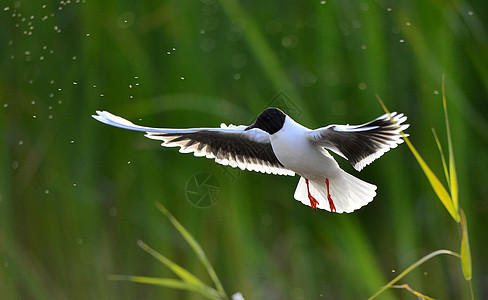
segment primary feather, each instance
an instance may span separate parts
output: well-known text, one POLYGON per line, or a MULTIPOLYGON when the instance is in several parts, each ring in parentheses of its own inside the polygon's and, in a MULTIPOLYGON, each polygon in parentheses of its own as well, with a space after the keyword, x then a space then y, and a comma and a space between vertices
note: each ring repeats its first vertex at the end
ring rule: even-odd
POLYGON ((391 149, 397 147, 397 145, 403 142, 400 132, 408 128, 410 124, 403 124, 407 118, 405 115, 394 112, 389 115, 386 114, 370 122, 360 125, 332 125, 314 130, 308 134, 311 141, 316 144, 331 150, 350 161, 354 168, 359 171, 391 149))

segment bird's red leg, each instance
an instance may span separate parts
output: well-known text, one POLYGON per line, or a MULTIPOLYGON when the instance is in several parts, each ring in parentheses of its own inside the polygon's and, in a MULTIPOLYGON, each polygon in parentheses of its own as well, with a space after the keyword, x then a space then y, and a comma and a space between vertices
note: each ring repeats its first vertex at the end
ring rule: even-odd
POLYGON ((309 180, 307 179, 305 179, 307 187, 308 197, 310 201, 311 208, 313 209, 317 209, 317 204, 319 203, 311 194, 309 188, 309 180))
POLYGON ((336 209, 330 194, 329 191, 329 181, 327 177, 325 180, 327 188, 327 196, 331 212, 335 212, 336 210, 336 209))

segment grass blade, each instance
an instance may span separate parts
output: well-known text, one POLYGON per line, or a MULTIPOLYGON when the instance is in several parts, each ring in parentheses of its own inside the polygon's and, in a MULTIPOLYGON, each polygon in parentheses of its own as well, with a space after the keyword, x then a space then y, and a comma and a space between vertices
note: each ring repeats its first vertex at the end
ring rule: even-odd
POLYGON ((446 124, 447 135, 448 139, 449 157, 449 170, 450 180, 449 178, 450 185, 451 195, 454 208, 457 214, 459 214, 458 209, 459 211, 458 196, 458 186, 457 175, 455 165, 455 161, 454 157, 452 140, 451 135, 448 116, 446 95, 445 90, 445 77, 443 74, 442 79, 442 94, 444 111, 446 124))
POLYGON ((440 153, 442 162, 443 168, 446 178, 449 188, 450 186, 450 179, 449 172, 445 158, 442 147, 435 130, 436 129, 432 128, 432 131, 438 148, 440 153))
POLYGON ((449 194, 437 177, 426 163, 410 141, 407 137, 402 134, 404 139, 406 143, 417 160, 424 173, 428 179, 430 183, 436 194, 450 214, 456 222, 459 222, 459 216, 457 212, 454 208, 453 203, 449 194))
POLYGON ((461 248, 460 252, 461 256, 462 266, 463 275, 467 281, 470 281, 472 277, 472 265, 470 249, 468 233, 467 224, 466 218, 463 210, 461 208, 461 225, 462 233, 461 248))
POLYGON ((430 300, 434 300, 434 299, 419 292, 413 289, 407 284, 402 284, 404 285, 393 285, 389 287, 391 288, 404 289, 408 290, 408 291, 416 296, 420 299, 430 300))
POLYGON ((158 209, 165 215, 188 243, 191 247, 203 265, 205 266, 217 289, 221 295, 226 295, 225 291, 213 268, 210 263, 203 250, 196 240, 192 236, 174 217, 162 204, 156 202, 155 204, 158 209))
POLYGON ((377 291, 374 295, 367 299, 371 300, 375 298, 393 285, 413 270, 432 258, 439 255, 445 254, 459 257, 461 256, 457 253, 449 250, 443 249, 441 249, 433 252, 421 258, 421 259, 414 263, 401 273, 377 291))
MULTIPOLYGON (((406 135, 402 132, 400 132, 407 145, 419 164, 430 183, 436 194, 455 221, 459 223, 459 217, 458 210, 454 209, 453 202, 450 195, 434 173, 423 159, 406 135)), ((378 95, 377 96, 378 100, 386 113, 391 114, 387 108, 378 95)), ((390 119, 394 122, 392 118, 390 119)))
POLYGON ((138 246, 158 260, 165 265, 179 277, 184 281, 190 283, 197 285, 205 286, 205 284, 192 274, 188 271, 182 267, 176 264, 172 261, 156 251, 140 240, 137 241, 138 246))
POLYGON ((166 278, 160 278, 140 276, 113 275, 112 275, 110 275, 108 279, 113 280, 129 281, 133 282, 146 284, 157 285, 170 288, 190 291, 198 293, 205 297, 209 299, 223 299, 223 297, 215 290, 207 286, 198 285, 180 280, 176 279, 166 278))

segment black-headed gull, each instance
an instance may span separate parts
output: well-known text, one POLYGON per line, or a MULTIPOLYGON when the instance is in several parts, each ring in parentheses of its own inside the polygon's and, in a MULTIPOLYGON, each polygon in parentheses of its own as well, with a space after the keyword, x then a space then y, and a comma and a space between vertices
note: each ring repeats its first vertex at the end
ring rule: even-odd
POLYGON ((129 121, 105 111, 97 111, 97 115, 92 115, 95 119, 106 124, 126 129, 146 132, 146 137, 163 141, 162 146, 169 147, 180 146, 180 152, 213 158, 217 163, 263 173, 294 176, 297 172, 301 177, 294 195, 295 199, 315 209, 319 208, 338 213, 354 211, 371 202, 376 194, 376 186, 361 180, 343 171, 326 149, 330 150, 350 161, 354 168, 359 171, 392 148, 403 142, 400 132, 408 128, 409 124, 402 124, 408 117, 396 113, 386 114, 370 122, 360 125, 332 125, 312 130, 301 125, 277 108, 268 108, 259 115, 254 124, 247 126, 241 125, 237 126, 221 124, 220 128, 169 129, 138 126, 129 121))

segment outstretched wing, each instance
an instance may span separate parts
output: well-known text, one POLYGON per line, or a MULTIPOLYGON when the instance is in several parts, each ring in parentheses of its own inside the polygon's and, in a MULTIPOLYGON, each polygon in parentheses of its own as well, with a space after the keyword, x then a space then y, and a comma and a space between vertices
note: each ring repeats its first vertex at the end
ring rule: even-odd
POLYGON ((403 142, 400 132, 408 128, 410 124, 402 124, 407 118, 405 115, 394 112, 389 115, 386 114, 370 122, 360 125, 332 125, 314 130, 308 132, 308 138, 314 143, 331 150, 350 161, 354 168, 359 171, 391 149, 397 147, 397 145, 403 142), (389 117, 393 118, 394 122, 389 117))
POLYGON ((243 130, 247 127, 242 125, 238 126, 221 124, 221 128, 205 128, 175 129, 155 128, 136 125, 129 121, 105 111, 97 111, 97 115, 92 115, 95 119, 106 124, 121 128, 137 131, 141 131, 146 132, 146 137, 157 140, 163 141, 162 146, 169 147, 180 147, 180 153, 194 153, 195 156, 200 157, 213 158, 217 163, 234 167, 239 167, 240 169, 272 174, 294 176, 294 172, 285 168, 276 157, 273 151, 270 143, 269 134, 259 129, 243 130))

